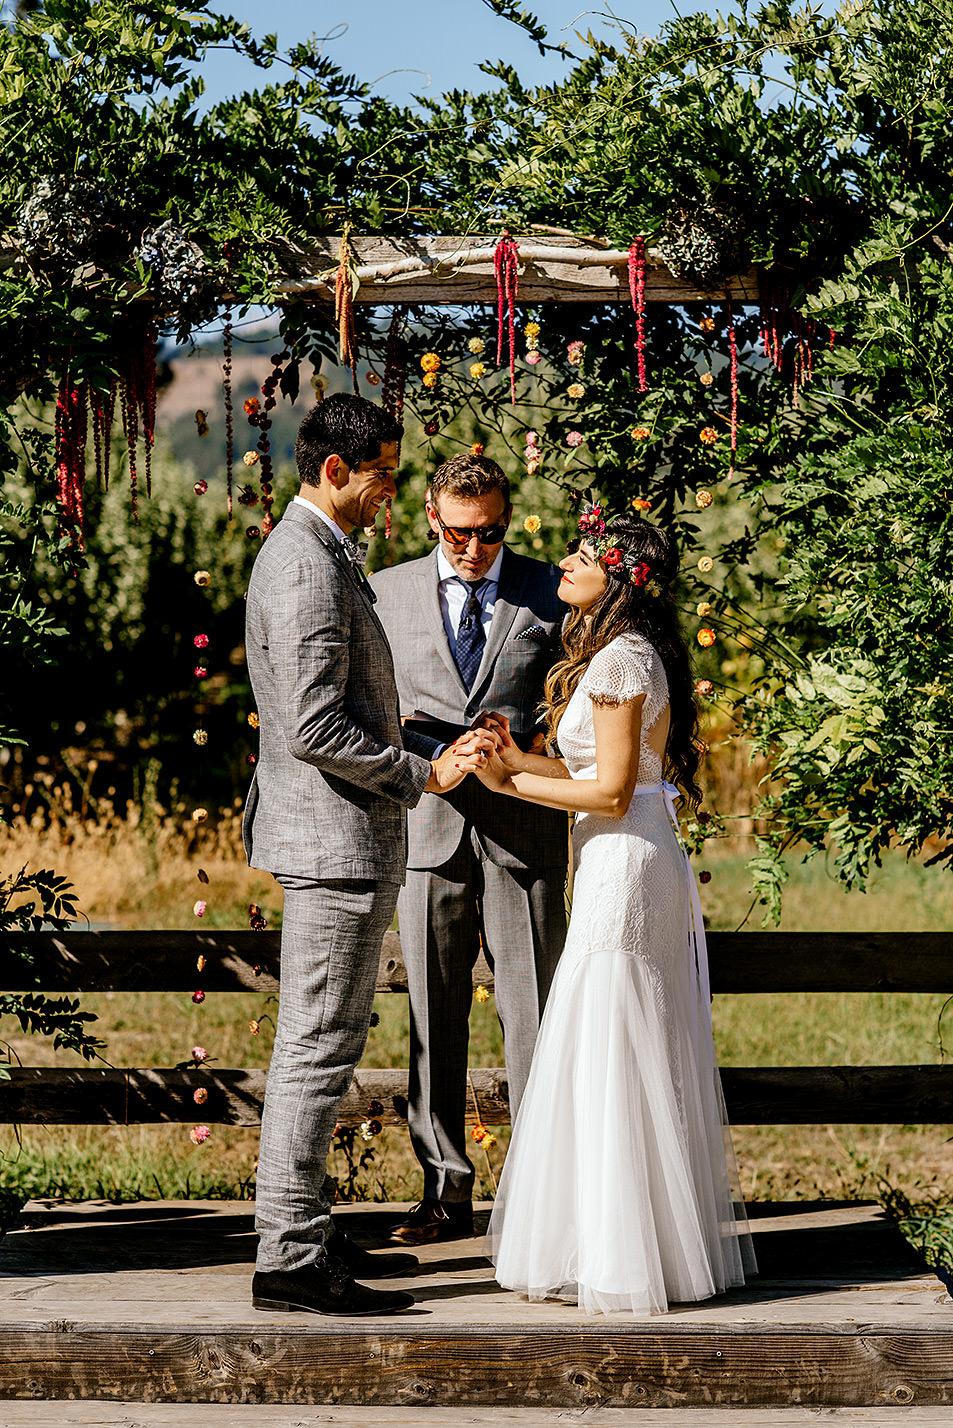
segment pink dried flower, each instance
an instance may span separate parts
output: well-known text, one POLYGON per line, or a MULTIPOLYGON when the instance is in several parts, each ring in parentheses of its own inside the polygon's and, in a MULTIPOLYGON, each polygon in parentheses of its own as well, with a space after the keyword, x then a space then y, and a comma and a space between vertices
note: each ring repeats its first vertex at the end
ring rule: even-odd
POLYGON ((191 1056, 194 1061, 200 1064, 206 1060, 208 1053, 204 1047, 197 1045, 192 1047, 191 1056))
POLYGON ((199 899, 193 904, 193 914, 197 917, 201 917, 205 914, 207 906, 207 901, 199 899))
POLYGON ((533 350, 526 353, 525 361, 530 365, 537 365, 541 360, 541 355, 537 350, 533 350))
POLYGON ((211 1132, 208 1126, 201 1125, 193 1128, 190 1132, 190 1138, 194 1145, 199 1145, 205 1142, 210 1136, 211 1132))
POLYGON ((206 648, 209 644, 209 636, 204 633, 199 633, 194 636, 193 641, 194 648, 201 649, 206 648))
POLYGON ((566 444, 572 448, 576 448, 582 445, 585 439, 582 433, 576 430, 568 432, 566 439, 566 444))
POLYGON ((201 1004, 205 999, 205 991, 198 989, 192 993, 192 998, 194 1004, 201 1004))

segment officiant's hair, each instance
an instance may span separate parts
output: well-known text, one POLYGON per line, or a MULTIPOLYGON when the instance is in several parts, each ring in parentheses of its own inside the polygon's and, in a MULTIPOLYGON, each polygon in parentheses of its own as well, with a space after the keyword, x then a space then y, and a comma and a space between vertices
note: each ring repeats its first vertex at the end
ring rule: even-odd
POLYGON ((607 529, 615 545, 649 567, 651 574, 644 587, 607 577, 605 591, 587 611, 573 610, 563 630, 564 658, 553 667, 546 681, 543 706, 547 741, 555 745, 556 727, 592 656, 618 636, 634 632, 644 635, 662 660, 669 688, 670 725, 664 760, 666 773, 683 791, 694 808, 702 797, 696 779, 700 758, 697 739, 698 719, 689 649, 680 629, 672 588, 678 573, 678 554, 674 541, 665 531, 638 516, 626 515, 614 518, 607 529))
POLYGON ((350 470, 379 457, 384 443, 400 442, 403 435, 403 426, 384 408, 360 396, 344 393, 336 393, 326 397, 307 414, 299 427, 294 450, 295 461, 300 479, 305 484, 317 487, 320 483, 322 466, 328 456, 336 453, 350 470))
POLYGON ((509 480, 501 467, 494 461, 484 456, 470 453, 460 453, 443 462, 434 473, 429 485, 430 499, 432 504, 439 495, 446 495, 466 499, 476 498, 495 490, 501 491, 506 509, 510 507, 511 501, 509 480))

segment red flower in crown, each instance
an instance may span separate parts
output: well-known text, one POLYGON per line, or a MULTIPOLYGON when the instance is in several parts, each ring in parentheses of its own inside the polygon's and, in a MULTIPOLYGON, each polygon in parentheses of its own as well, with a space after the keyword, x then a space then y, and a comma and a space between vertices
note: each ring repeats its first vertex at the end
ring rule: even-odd
POLYGON ((648 564, 641 562, 634 567, 630 575, 630 583, 638 587, 643 587, 651 577, 651 568, 648 564))
POLYGON ((612 568, 622 565, 623 553, 618 547, 612 547, 604 553, 602 558, 607 567, 612 568))

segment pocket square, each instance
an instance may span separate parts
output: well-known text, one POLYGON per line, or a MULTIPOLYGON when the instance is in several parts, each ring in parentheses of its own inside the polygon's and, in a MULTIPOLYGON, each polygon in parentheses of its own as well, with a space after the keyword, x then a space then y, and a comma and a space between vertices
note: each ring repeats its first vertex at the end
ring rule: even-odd
POLYGON ((550 639, 550 633, 542 626, 538 624, 534 624, 521 631, 516 637, 516 641, 528 641, 541 642, 550 639))

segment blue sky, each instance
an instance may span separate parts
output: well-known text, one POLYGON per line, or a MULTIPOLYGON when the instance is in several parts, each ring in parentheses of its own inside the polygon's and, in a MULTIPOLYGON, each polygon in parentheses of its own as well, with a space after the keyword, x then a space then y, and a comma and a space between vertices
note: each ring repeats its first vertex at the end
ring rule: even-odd
MULTIPOLYGON (((502 59, 516 68, 525 84, 553 82, 567 71, 567 63, 552 55, 541 56, 534 42, 518 27, 498 17, 480 0, 365 0, 347 5, 339 0, 273 0, 269 6, 238 0, 229 5, 222 0, 211 6, 248 24, 255 34, 277 33, 282 49, 316 35, 325 36, 324 51, 348 72, 352 72, 391 100, 408 103, 414 94, 440 94, 454 88, 485 89, 496 83, 477 69, 480 61, 502 59)), ((577 0, 522 0, 523 6, 548 27, 550 42, 567 44, 578 56, 586 52, 573 31, 591 32, 610 43, 619 34, 603 5, 588 9, 577 0)), ((244 68, 233 54, 211 54, 203 68, 209 102, 259 82, 252 67, 244 68)), ((639 34, 653 34, 678 12, 671 0, 620 0, 611 8, 639 34)), ((732 8, 709 0, 687 0, 682 13, 732 8)))

